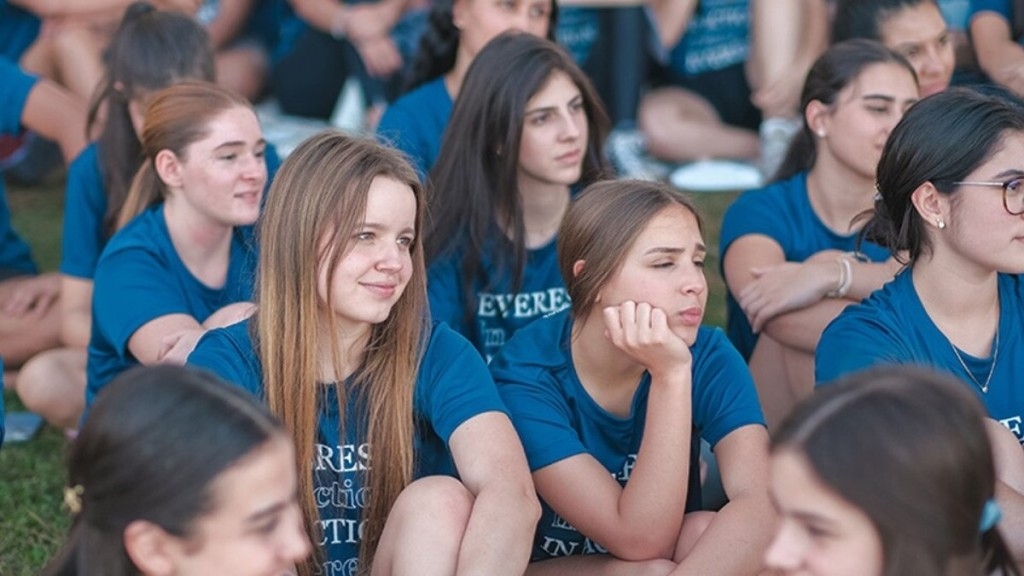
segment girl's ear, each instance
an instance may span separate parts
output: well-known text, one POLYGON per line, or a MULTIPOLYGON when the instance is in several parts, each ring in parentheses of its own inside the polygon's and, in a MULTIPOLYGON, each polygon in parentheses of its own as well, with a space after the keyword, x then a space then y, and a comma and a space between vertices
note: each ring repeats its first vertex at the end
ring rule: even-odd
POLYGON ((182 170, 181 162, 171 150, 165 149, 159 151, 154 159, 154 167, 159 178, 169 187, 180 187, 182 180, 181 174, 182 170))
POLYGON ((465 23, 465 0, 453 0, 452 5, 452 22, 455 28, 461 31, 464 27, 465 23))
POLYGON ((168 576, 175 573, 177 565, 177 557, 184 552, 183 544, 178 538, 171 535, 158 525, 144 520, 137 520, 130 523, 125 529, 123 534, 124 546, 126 553, 142 574, 157 576, 168 576))
POLYGON ((831 117, 831 110, 827 105, 818 100, 812 100, 806 107, 804 111, 805 120, 812 133, 819 138, 827 138, 831 117))
POLYGON ((572 273, 574 278, 578 277, 582 271, 586 262, 583 259, 575 261, 572 267, 572 273))
POLYGON ((917 187, 911 195, 911 200, 918 213, 926 225, 933 226, 940 230, 945 228, 950 219, 950 201, 948 195, 940 193, 931 181, 926 181, 917 187))

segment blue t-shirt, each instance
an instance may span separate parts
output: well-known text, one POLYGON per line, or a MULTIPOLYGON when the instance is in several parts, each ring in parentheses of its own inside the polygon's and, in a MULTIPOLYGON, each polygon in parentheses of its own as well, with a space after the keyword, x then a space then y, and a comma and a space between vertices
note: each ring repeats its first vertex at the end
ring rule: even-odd
POLYGON ((394 147, 406 154, 424 181, 439 156, 443 136, 453 109, 453 100, 446 89, 443 76, 422 85, 399 98, 388 107, 377 128, 377 133, 381 141, 394 147))
MULTIPOLYGON (((0 57, 0 134, 14 135, 21 129, 21 119, 27 99, 37 80, 6 59, 0 57)), ((37 269, 32 259, 29 247, 18 235, 13 228, 2 177, 0 177, 0 277, 36 273, 37 269)))
POLYGON ((565 49, 573 58, 576 63, 581 66, 586 63, 601 31, 599 10, 593 8, 577 7, 560 7, 557 22, 556 37, 557 43, 565 49))
MULTIPOLYGON (((518 332, 493 360, 490 367, 500 394, 512 415, 513 423, 523 443, 531 470, 535 471, 574 455, 588 453, 597 460, 624 486, 634 466, 644 430, 650 382, 649 374, 644 374, 634 396, 630 417, 622 418, 608 413, 589 396, 579 379, 574 367, 570 347, 572 320, 567 310, 538 320, 518 332)), ((701 327, 693 347, 691 460, 687 511, 700 508, 699 439, 704 437, 712 447, 734 430, 750 424, 765 425, 751 376, 745 364, 719 329, 701 327)), ((604 552, 602 548, 568 524, 542 500, 543 511, 535 541, 533 560, 573 554, 604 552)))
POLYGON ((558 267, 556 239, 544 246, 528 252, 519 292, 513 291, 511 272, 498 266, 493 258, 494 250, 487 250, 482 254, 481 271, 472 285, 472 295, 466 295, 462 288, 461 250, 454 250, 431 265, 428 270, 428 295, 432 318, 447 323, 472 342, 488 362, 515 332, 537 318, 566 308, 571 302, 558 267), (474 301, 472 318, 467 319, 465 309, 467 296, 472 297, 474 301))
MULTIPOLYGON (((764 235, 774 240, 781 248, 787 262, 803 262, 820 251, 832 249, 848 252, 857 249, 858 233, 846 235, 837 234, 825 225, 814 211, 807 192, 806 172, 802 172, 787 180, 776 182, 764 188, 745 192, 734 201, 724 215, 720 237, 720 252, 722 263, 732 243, 741 237, 750 234, 764 235)), ((727 334, 744 358, 748 360, 756 345, 759 336, 753 332, 748 319, 731 292, 727 292, 727 334)), ((872 262, 885 262, 890 256, 889 250, 870 242, 863 242, 858 249, 872 262)))
POLYGON ((971 388, 984 404, 990 416, 1004 424, 1024 443, 1024 385, 1024 284, 1020 276, 999 274, 998 285, 1001 314, 998 329, 998 354, 993 368, 992 358, 976 358, 960 350, 959 355, 977 382, 984 383, 992 372, 987 393, 982 393, 978 385, 968 376, 951 343, 933 322, 922 304, 914 286, 912 272, 909 268, 860 304, 848 307, 827 327, 820 340, 815 361, 816 381, 820 386, 844 375, 876 365, 887 364, 912 364, 930 367, 953 374, 971 388))
POLYGON ((223 287, 211 288, 192 275, 180 258, 173 245, 164 217, 163 203, 161 203, 148 209, 131 221, 111 238, 101 256, 95 272, 92 312, 93 325, 88 350, 86 403, 89 407, 101 389, 120 373, 138 363, 128 348, 129 339, 141 327, 153 319, 171 314, 187 314, 202 323, 213 313, 230 303, 251 301, 257 255, 251 227, 236 228, 232 239, 227 277, 223 287))
POLYGON ((11 5, 7 0, 0 0, 0 58, 4 58, 12 62, 17 62, 28 47, 34 42, 40 31, 41 22, 38 17, 22 8, 11 5))
POLYGON ((996 13, 1007 19, 1012 27, 1013 19, 1013 2, 1010 0, 970 0, 970 13, 972 18, 980 12, 987 11, 996 13))
POLYGON ((744 63, 748 59, 749 43, 748 37, 749 17, 748 0, 700 0, 683 36, 669 54, 671 68, 683 76, 690 77, 744 63))
MULTIPOLYGON (((65 196, 65 203, 60 272, 65 275, 87 280, 92 279, 102 251, 108 240, 104 230, 104 220, 108 207, 108 196, 103 177, 98 142, 92 142, 74 159, 68 169, 65 196)), ((281 162, 275 147, 268 143, 265 156, 268 174, 266 189, 270 186, 281 162)))
MULTIPOLYGON (((456 473, 447 445, 453 432, 466 421, 485 412, 506 412, 484 363, 466 340, 442 324, 434 324, 417 375, 414 393, 414 414, 417 423, 416 452, 416 477, 438 474, 452 475, 456 473)), ((325 385, 319 405, 320 415, 314 469, 315 497, 319 510, 324 539, 321 543, 327 554, 328 562, 324 569, 324 574, 356 574, 359 541, 360 517, 367 500, 361 472, 371 460, 371 450, 365 440, 365 410, 361 409, 356 394, 348 394, 346 426, 344 438, 340 437, 337 391, 334 385, 325 385)), ((209 332, 201 339, 188 359, 188 364, 207 369, 263 399, 262 369, 250 333, 252 324, 247 321, 209 332)))

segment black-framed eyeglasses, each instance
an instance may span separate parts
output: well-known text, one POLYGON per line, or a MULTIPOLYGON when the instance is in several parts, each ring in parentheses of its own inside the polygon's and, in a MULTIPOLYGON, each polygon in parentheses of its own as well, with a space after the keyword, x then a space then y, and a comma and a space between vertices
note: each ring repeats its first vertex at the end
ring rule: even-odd
POLYGON ((1005 181, 964 181, 952 182, 953 185, 963 185, 993 187, 998 187, 1002 189, 1002 195, 1003 205, 1006 212, 1012 215, 1019 215, 1024 214, 1024 177, 1016 177, 1005 181))

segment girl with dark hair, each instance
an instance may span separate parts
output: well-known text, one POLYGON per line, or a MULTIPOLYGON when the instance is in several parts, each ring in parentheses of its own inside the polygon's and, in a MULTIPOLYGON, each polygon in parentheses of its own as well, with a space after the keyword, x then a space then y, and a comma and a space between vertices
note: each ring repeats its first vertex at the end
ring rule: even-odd
POLYGON ((134 180, 117 220, 118 231, 109 241, 96 265, 92 332, 88 350, 86 406, 90 405, 98 392, 116 375, 134 364, 183 363, 200 336, 209 328, 234 323, 250 314, 255 245, 250 228, 259 215, 267 173, 263 155, 266 146, 258 120, 247 99, 210 83, 181 82, 154 95, 145 115, 142 143, 146 160, 134 180))
POLYGON ((1024 294, 1019 275, 1024 273, 1024 255, 1018 247, 1024 228, 1024 117, 1018 104, 965 89, 952 89, 922 101, 912 109, 892 133, 878 166, 879 197, 866 234, 900 254, 907 267, 887 286, 860 305, 845 310, 824 332, 817 353, 816 372, 818 383, 826 383, 843 374, 877 364, 900 363, 925 364, 954 374, 977 393, 993 418, 1007 423, 1024 417, 1024 404, 1017 386, 1024 376, 1024 356, 1014 353, 1024 342, 1024 294))
POLYGON ((855 40, 833 46, 820 57, 809 73, 802 92, 803 128, 793 141, 776 183, 741 195, 729 208, 724 217, 721 236, 722 269, 727 285, 728 336, 748 361, 771 430, 794 405, 813 391, 813 356, 821 331, 844 307, 865 297, 893 276, 897 268, 886 249, 870 243, 858 244, 855 217, 869 209, 873 203, 875 166, 889 132, 918 95, 913 71, 905 60, 873 41, 855 40))
POLYGON ((773 437, 771 492, 781 518, 774 541, 766 554, 766 565, 779 573, 815 576, 975 576, 1020 574, 1002 538, 999 506, 995 502, 997 478, 983 410, 977 400, 952 378, 919 369, 889 367, 861 372, 819 392, 793 412, 773 437))
POLYGON ((414 63, 408 93, 389 106, 378 127, 378 135, 385 141, 407 154, 422 177, 430 172, 438 158, 454 102, 460 92, 466 75, 475 57, 492 38, 506 30, 513 29, 553 40, 558 7, 554 0, 437 0, 429 14, 428 27, 421 40, 417 59, 414 63))
POLYGON ((614 573, 756 574, 774 520, 767 497, 768 439, 750 375, 741 358, 719 330, 701 327, 707 296, 702 225, 689 199, 668 185, 636 181, 609 181, 592 184, 571 204, 559 231, 558 261, 573 307, 537 320, 516 333, 489 365, 525 448, 543 510, 528 574, 592 574, 619 569, 614 573), (715 452, 729 502, 717 513, 701 512, 700 438, 707 440, 715 452))
POLYGON ((832 39, 834 43, 856 38, 875 40, 904 57, 913 66, 918 78, 922 98, 948 88, 953 77, 955 64, 955 49, 953 36, 944 19, 936 0, 838 0, 833 20, 832 39))
MULTIPOLYGON (((144 111, 154 92, 185 79, 214 81, 214 63, 206 32, 193 19, 181 13, 157 10, 144 1, 129 6, 107 50, 105 77, 92 104, 89 117, 90 126, 100 134, 69 166, 66 185, 61 266, 61 340, 64 347, 38 355, 27 364, 18 391, 27 407, 58 426, 72 428, 77 426, 84 402, 86 351, 90 335, 93 278, 101 251, 116 229, 115 223, 127 195, 132 179, 144 160, 140 139, 144 111)), ((276 168, 276 155, 271 154, 272 166, 276 168)))
POLYGON ((300 476, 299 491, 309 534, 321 547, 314 561, 300 566, 300 574, 457 574, 521 575, 527 563, 530 540, 539 512, 522 449, 483 362, 467 341, 442 324, 428 324, 421 235, 424 196, 415 172, 399 153, 374 142, 327 131, 303 143, 286 161, 271 190, 259 230, 261 249, 257 290, 257 311, 252 320, 208 333, 188 359, 190 363, 207 368, 264 399, 295 438, 300 476))
POLYGON ((67 542, 42 573, 46 576, 64 576, 104 574, 113 576, 211 574, 227 576, 278 576, 289 572, 310 553, 309 539, 302 531, 292 444, 281 425, 249 397, 205 372, 180 367, 160 366, 134 369, 119 376, 100 397, 69 454, 69 484, 63 499, 75 517, 67 542))
POLYGON ((512 31, 496 38, 477 56, 466 77, 466 90, 456 103, 446 142, 431 177, 430 206, 426 240, 430 305, 433 319, 448 322, 489 359, 516 330, 538 317, 569 305, 557 267, 556 232, 570 200, 571 187, 591 183, 607 172, 601 145, 606 135, 608 121, 590 82, 564 51, 551 41, 512 31))

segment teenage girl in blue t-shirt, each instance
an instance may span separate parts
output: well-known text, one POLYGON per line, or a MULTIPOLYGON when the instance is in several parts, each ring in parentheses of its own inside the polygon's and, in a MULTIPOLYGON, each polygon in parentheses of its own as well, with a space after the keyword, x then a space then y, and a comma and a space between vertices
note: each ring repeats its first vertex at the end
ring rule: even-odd
POLYGON ((575 200, 564 219, 559 234, 559 266, 572 299, 572 310, 542 319, 521 330, 492 361, 491 368, 523 443, 544 508, 529 574, 592 574, 601 568, 646 569, 698 574, 756 574, 773 522, 767 494, 768 439, 752 382, 742 360, 719 331, 701 327, 707 297, 702 226, 689 199, 669 186, 636 181, 594 183, 575 200), (700 508, 697 436, 707 438, 715 451, 729 503, 716 513, 687 514, 700 508))
POLYGON ((406 153, 422 177, 429 173, 437 160, 454 101, 460 92, 466 74, 475 57, 491 39, 503 31, 515 29, 554 41, 557 4, 554 0, 521 0, 506 2, 495 2, 491 0, 439 0, 434 3, 414 63, 407 93, 390 105, 379 123, 377 131, 381 139, 406 153))
POLYGON ((142 142, 146 160, 133 183, 116 224, 119 229, 106 246, 96 269, 91 334, 88 353, 86 406, 114 376, 134 364, 183 363, 200 336, 211 328, 236 322, 251 313, 251 286, 255 247, 250 228, 259 215, 267 173, 264 157, 265 143, 257 117, 246 99, 215 85, 201 82, 181 82, 156 94, 145 115, 142 142))
POLYGON ((252 322, 209 333, 189 358, 190 363, 207 367, 264 398, 294 436, 300 473, 299 492, 309 532, 322 535, 318 557, 300 573, 371 573, 390 574, 453 574, 457 572, 503 575, 523 574, 539 510, 521 447, 484 364, 466 341, 443 325, 428 325, 421 234, 424 196, 416 174, 399 153, 373 142, 327 131, 305 142, 287 159, 272 187, 260 226, 261 255, 257 285, 257 310, 252 322))
POLYGON ((426 255, 429 268, 428 291, 433 318, 448 323, 473 342, 486 358, 493 356, 514 332, 534 319, 569 304, 556 262, 557 229, 570 201, 571 187, 585 185, 607 173, 601 147, 607 131, 607 118, 590 83, 568 54, 551 41, 525 34, 508 32, 494 39, 477 57, 466 76, 467 89, 456 103, 449 134, 430 180, 426 255))
POLYGON ((889 133, 918 95, 914 72, 906 61, 874 41, 856 40, 832 46, 812 67, 802 92, 803 126, 792 145, 774 184, 742 194, 725 213, 721 237, 722 266, 728 289, 728 334, 749 363, 770 428, 775 426, 798 401, 813 390, 813 355, 822 329, 846 306, 864 298, 894 276, 896 265, 885 248, 858 240, 858 216, 872 207, 876 163, 889 133))
POLYGON ((90 126, 100 129, 99 136, 69 165, 66 186, 60 275, 62 347, 37 355, 26 365, 18 387, 19 395, 27 407, 57 426, 70 429, 77 426, 84 402, 86 351, 90 335, 94 271, 104 246, 115 231, 115 221, 127 195, 133 177, 142 164, 141 126, 145 105, 155 92, 183 79, 214 80, 214 64, 206 33, 192 18, 177 12, 155 10, 150 4, 138 2, 128 8, 108 47, 105 76, 89 113, 90 126))

